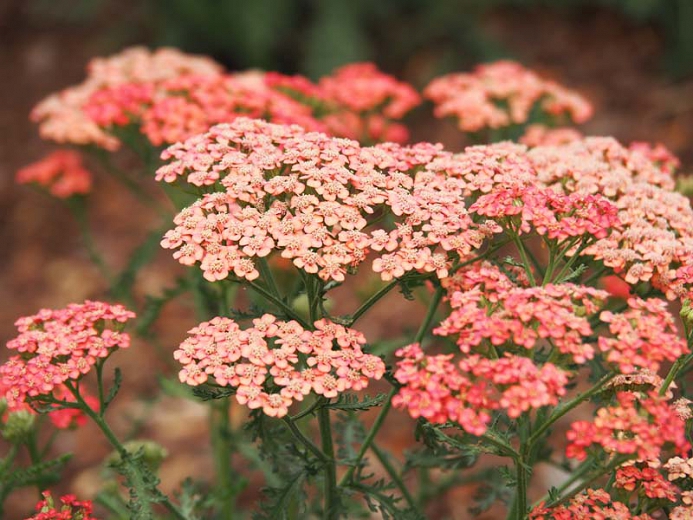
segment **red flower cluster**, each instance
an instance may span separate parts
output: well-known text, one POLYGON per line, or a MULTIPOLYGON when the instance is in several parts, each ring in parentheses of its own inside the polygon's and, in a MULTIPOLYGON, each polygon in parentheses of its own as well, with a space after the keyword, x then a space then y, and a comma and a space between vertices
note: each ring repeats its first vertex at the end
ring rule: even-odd
POLYGON ((567 456, 581 460, 587 457, 587 450, 596 445, 609 453, 635 455, 638 460, 657 460, 665 449, 670 447, 681 453, 686 453, 690 448, 685 435, 685 423, 678 415, 665 397, 659 396, 655 391, 647 394, 621 391, 616 394, 617 404, 599 409, 593 421, 575 421, 566 435, 569 442, 566 452, 567 456))
POLYGON ((45 498, 36 505, 36 513, 25 520, 98 520, 92 516, 93 509, 93 505, 91 501, 78 501, 74 495, 67 495, 60 497, 60 505, 56 504, 49 491, 45 491, 41 494, 45 498))
POLYGON ((85 300, 84 304, 71 304, 66 309, 54 310, 44 309, 32 316, 20 318, 15 324, 21 334, 7 343, 7 348, 19 352, 0 367, 0 385, 5 388, 4 396, 12 409, 31 398, 51 394, 58 398, 65 397, 64 383, 69 380, 76 381, 89 372, 98 359, 108 357, 116 348, 127 348, 130 343, 130 335, 121 332, 125 322, 135 315, 121 306, 85 300))
POLYGON ((393 406, 407 410, 413 418, 423 417, 433 423, 456 422, 470 434, 481 435, 486 431, 493 410, 505 410, 510 418, 516 418, 527 411, 549 405, 557 405, 559 397, 565 394, 565 386, 568 382, 568 374, 551 363, 546 363, 540 368, 531 359, 507 353, 502 358, 488 359, 476 354, 463 357, 456 363, 452 362, 454 355, 425 355, 418 344, 413 344, 395 352, 399 359, 394 376, 403 386, 393 400, 393 406))
POLYGON ((371 379, 380 379, 386 370, 382 359, 362 351, 365 339, 361 333, 323 319, 314 323, 315 330, 306 330, 295 321, 283 322, 268 313, 261 317, 253 320, 253 328, 242 329, 232 319, 217 317, 188 331, 190 335, 173 355, 184 366, 179 375, 181 382, 194 386, 204 383, 212 376, 218 385, 235 387, 237 402, 252 409, 261 408, 265 414, 278 417, 286 415, 293 401, 301 401, 311 392, 331 399, 348 390, 360 390, 368 386, 371 379))
POLYGON ((122 84, 111 84, 93 93, 81 109, 101 128, 110 134, 114 126, 139 125, 142 132, 154 146, 178 142, 205 131, 214 124, 227 123, 240 116, 265 119, 279 124, 298 124, 310 131, 315 130, 339 136, 375 141, 387 140, 401 142, 407 140, 408 132, 404 126, 396 122, 421 101, 413 88, 380 71, 370 62, 345 66, 314 84, 302 77, 289 77, 274 73, 251 72, 230 74, 176 75, 147 82, 136 81, 122 84))
POLYGON ((600 315, 600 320, 608 324, 613 337, 600 336, 598 342, 599 349, 606 354, 607 361, 618 365, 620 373, 631 374, 636 368, 658 373, 661 361, 674 361, 689 352, 686 341, 679 337, 674 318, 668 311, 666 302, 655 298, 644 300, 635 297, 627 299, 628 309, 616 315, 610 311, 603 311, 600 315))
POLYGON ((31 118, 40 124, 40 133, 43 138, 61 143, 84 145, 92 144, 110 150, 116 150, 120 144, 117 138, 107 133, 88 117, 84 110, 84 106, 93 94, 100 89, 128 83, 135 84, 155 82, 183 75, 217 75, 221 73, 221 67, 209 58, 189 55, 172 48, 162 48, 155 51, 150 51, 142 47, 133 47, 107 58, 97 58, 91 61, 87 68, 87 77, 83 83, 51 95, 38 104, 32 111, 31 118))
POLYGON ((594 333, 587 317, 597 312, 608 297, 606 292, 591 288, 569 284, 554 285, 548 284, 542 287, 524 287, 516 285, 496 267, 486 264, 460 272, 449 286, 452 312, 433 332, 441 336, 456 336, 456 342, 461 352, 467 353, 474 349, 485 349, 489 346, 516 349, 539 349, 549 340, 559 353, 568 356, 576 363, 583 363, 594 357, 594 348, 585 339, 594 333))
POLYGON ((92 183, 92 175, 83 165, 80 154, 70 150, 59 150, 50 154, 43 159, 20 169, 16 174, 16 182, 23 184, 30 184, 34 183, 46 189, 53 195, 60 198, 65 198, 78 194, 86 194, 91 191, 92 183))
POLYGON ((517 63, 509 61, 499 61, 494 63, 478 65, 472 73, 454 73, 434 79, 424 90, 424 95, 435 103, 435 115, 439 117, 454 116, 458 121, 459 127, 466 132, 476 132, 485 128, 495 129, 527 122, 533 110, 537 108, 544 114, 559 121, 566 119, 581 123, 592 117, 592 107, 584 98, 552 81, 546 80, 517 63))

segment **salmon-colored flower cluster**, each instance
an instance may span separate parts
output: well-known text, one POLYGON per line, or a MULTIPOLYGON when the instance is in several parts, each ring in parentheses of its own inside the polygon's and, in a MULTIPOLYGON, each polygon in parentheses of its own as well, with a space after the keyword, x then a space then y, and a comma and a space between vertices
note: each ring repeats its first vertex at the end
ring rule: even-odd
POLYGON ((60 497, 58 505, 48 490, 42 493, 44 499, 38 502, 36 506, 36 513, 25 520, 98 520, 92 516, 93 510, 93 505, 91 501, 80 501, 73 495, 65 495, 60 497))
POLYGON ((541 504, 531 512, 529 516, 530 520, 572 520, 583 519, 606 520, 652 520, 651 516, 647 514, 633 515, 626 504, 613 500, 607 491, 601 489, 588 489, 573 498, 566 504, 548 508, 541 504))
POLYGON ((267 87, 260 74, 239 74, 180 76, 158 82, 115 85, 95 92, 84 106, 85 113, 101 127, 111 132, 117 126, 138 125, 141 133, 155 146, 178 142, 205 131, 214 124, 233 121, 238 116, 267 119, 276 123, 298 124, 309 130, 327 130, 327 126, 314 118, 312 108, 297 101, 280 91, 267 87))
POLYGON ((90 193, 92 185, 92 174, 84 167, 80 154, 70 150, 57 150, 44 158, 21 169, 16 174, 16 182, 23 184, 36 184, 46 189, 53 195, 60 198, 66 198, 74 195, 90 193))
POLYGON ((642 491, 645 496, 654 499, 663 499, 672 502, 677 502, 679 491, 677 487, 664 478, 657 467, 653 467, 645 463, 631 463, 624 465, 616 470, 615 477, 614 486, 627 491, 632 492, 637 489, 642 491))
POLYGON ((122 331, 125 322, 135 315, 122 306, 86 300, 83 304, 71 304, 65 309, 54 310, 44 309, 32 316, 20 318, 15 324, 20 334, 7 343, 7 348, 19 352, 0 367, 0 383, 6 390, 4 396, 11 408, 39 396, 53 394, 57 399, 65 396, 63 384, 68 381, 76 381, 89 372, 99 359, 107 358, 116 348, 127 348, 130 344, 130 336, 122 331))
POLYGON ((507 353, 499 359, 486 359, 477 354, 465 356, 454 363, 454 354, 438 355, 425 355, 419 345, 415 343, 397 351, 396 356, 400 358, 394 376, 402 386, 393 399, 394 407, 406 409, 413 418, 422 417, 433 423, 457 422, 467 432, 474 435, 481 435, 486 432, 493 410, 503 410, 513 419, 528 411, 550 405, 557 405, 559 397, 565 394, 565 385, 569 382, 567 373, 549 362, 540 367, 528 358, 507 353))
POLYGON ((429 161, 441 151, 433 145, 418 145, 409 148, 391 144, 362 149, 357 142, 306 132, 298 126, 278 125, 239 117, 232 124, 215 126, 208 132, 164 150, 163 159, 173 159, 157 171, 157 179, 172 182, 183 176, 196 187, 219 186, 226 191, 209 193, 175 217, 176 228, 168 232, 162 242, 163 247, 177 250, 174 257, 187 266, 199 262, 207 280, 222 280, 231 274, 251 281, 259 275, 253 260, 278 250, 298 268, 327 280, 343 281, 347 270, 361 264, 372 250, 380 255, 373 261, 373 269, 386 281, 412 271, 432 273, 444 278, 453 257, 466 256, 500 228, 483 222, 476 226, 465 209, 463 181, 430 171, 418 171, 413 177, 403 172, 429 161), (394 222, 388 230, 381 228, 366 232, 365 227, 389 212, 394 222))
POLYGON ((639 460, 657 460, 666 449, 673 449, 679 453, 686 453, 691 448, 686 439, 685 422, 677 414, 666 397, 659 396, 657 392, 642 393, 621 391, 616 393, 616 404, 599 408, 593 421, 575 421, 567 433, 569 444, 566 450, 567 456, 581 460, 587 458, 587 450, 598 447, 609 453, 632 455, 639 460))
POLYGON ((366 341, 362 333, 323 319, 314 323, 315 330, 307 330, 295 321, 281 321, 269 314, 253 320, 253 327, 242 329, 233 319, 217 317, 188 331, 190 335, 173 355, 184 366, 179 375, 181 382, 194 386, 204 383, 212 376, 218 385, 234 387, 237 401, 251 409, 261 408, 266 415, 284 417, 293 401, 302 401, 310 392, 330 399, 348 390, 361 390, 367 387, 370 381, 379 379, 384 375, 385 365, 379 357, 362 352, 366 341))
POLYGON ((608 362, 617 364, 621 373, 629 374, 638 369, 646 369, 656 374, 662 361, 674 361, 689 352, 686 341, 679 337, 674 318, 669 312, 665 301, 654 298, 646 300, 635 297, 627 299, 628 308, 617 315, 610 311, 603 311, 600 315, 600 321, 608 324, 612 337, 600 336, 598 342, 599 349, 605 353, 608 362))
POLYGON ((424 90, 424 95, 435 103, 435 116, 440 117, 454 116, 457 120, 460 128, 466 132, 476 132, 486 128, 494 129, 527 123, 534 110, 539 110, 541 114, 557 121, 570 120, 580 124, 592 117, 592 107, 585 98, 553 81, 543 79, 535 73, 515 62, 506 60, 477 66, 472 73, 454 73, 434 79, 424 90))
POLYGON ((241 116, 264 119, 280 124, 298 124, 310 131, 321 131, 338 136, 375 141, 387 140, 404 142, 409 134, 404 126, 395 122, 421 101, 413 88, 378 70, 372 63, 362 63, 347 66, 322 79, 319 84, 313 84, 307 78, 285 76, 275 73, 250 72, 223 74, 181 75, 144 82, 138 81, 109 85, 92 93, 82 109, 99 127, 110 134, 117 127, 136 124, 153 145, 171 144, 205 131, 214 124, 227 123, 241 116))
POLYGON ((558 285, 548 284, 542 287, 524 287, 516 285, 496 267, 489 264, 483 265, 460 272, 455 278, 449 299, 453 311, 433 332, 441 336, 454 336, 461 351, 467 353, 475 349, 484 349, 489 345, 523 350, 540 349, 549 340, 559 353, 568 356, 574 363, 583 363, 594 357, 595 349, 586 339, 594 333, 588 318, 598 311, 608 296, 607 292, 567 283, 558 285))
POLYGON ((586 248, 583 253, 593 257, 618 274, 628 283, 649 282, 664 292, 668 298, 686 297, 693 277, 693 210, 687 197, 673 191, 675 184, 671 174, 673 167, 662 167, 666 162, 654 160, 651 153, 640 146, 626 148, 611 138, 586 138, 559 146, 541 146, 532 149, 527 153, 537 173, 537 180, 543 184, 566 193, 586 193, 599 194, 612 200, 618 209, 618 216, 621 226, 614 228, 609 235, 586 248))
POLYGON ((529 147, 544 146, 553 146, 567 144, 571 142, 579 140, 583 138, 583 134, 575 128, 568 127, 552 128, 539 124, 534 124, 528 126, 524 134, 520 137, 519 142, 529 147))
POLYGON ((132 84, 157 82, 183 75, 217 75, 221 73, 221 67, 209 58, 186 54, 172 48, 163 48, 153 51, 140 47, 133 47, 107 58, 97 58, 91 61, 87 67, 87 78, 80 84, 51 95, 38 104, 33 110, 31 116, 32 120, 38 122, 42 138, 62 143, 81 145, 96 145, 109 150, 116 150, 120 145, 119 140, 102 129, 85 113, 84 106, 95 92, 101 89, 127 83, 132 84))

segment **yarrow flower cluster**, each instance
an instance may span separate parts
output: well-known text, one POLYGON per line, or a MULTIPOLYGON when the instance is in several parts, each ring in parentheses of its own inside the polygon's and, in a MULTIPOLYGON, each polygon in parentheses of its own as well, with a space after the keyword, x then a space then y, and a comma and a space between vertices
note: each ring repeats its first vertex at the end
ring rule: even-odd
POLYGON ((93 505, 91 501, 80 501, 73 495, 65 495, 60 497, 58 505, 48 490, 42 493, 44 499, 38 502, 36 506, 36 513, 25 520, 98 520, 92 515, 93 511, 93 505))
POLYGON ((55 197, 65 198, 75 195, 81 195, 89 193, 92 187, 92 174, 84 167, 80 153, 69 150, 57 150, 44 158, 21 169, 16 174, 16 182, 23 184, 35 184, 46 189, 55 197))
POLYGON ((566 504, 548 508, 542 505, 534 509, 529 516, 530 520, 573 520, 578 519, 611 520, 653 520, 649 514, 633 515, 626 504, 612 499, 607 491, 600 489, 588 489, 573 498, 566 504))
POLYGON ((15 324, 20 334, 7 343, 7 348, 19 352, 0 367, 0 385, 5 388, 4 396, 11 408, 44 395, 53 395, 56 399, 65 395, 64 383, 78 380, 88 373, 98 360, 107 357, 116 349, 130 346, 130 336, 122 331, 124 323, 136 315, 120 305, 85 300, 84 304, 70 304, 67 308, 56 310, 44 309, 32 316, 20 318, 15 324))
POLYGON ((119 140, 102 129, 85 113, 84 106, 95 92, 104 88, 128 83, 133 84, 161 81, 182 75, 219 75, 222 71, 222 67, 209 58, 186 54, 172 48, 162 48, 155 51, 150 51, 142 47, 133 47, 107 58, 97 58, 91 61, 87 67, 87 77, 84 82, 47 97, 34 108, 31 115, 32 120, 38 122, 41 137, 48 140, 79 145, 95 145, 112 151, 120 147, 119 140))
POLYGON ((373 262, 373 268, 385 281, 415 271, 445 276, 454 257, 466 256, 498 228, 483 222, 476 226, 467 213, 463 199, 464 182, 434 172, 418 171, 413 178, 404 172, 427 162, 441 150, 431 145, 418 145, 410 148, 389 144, 362 149, 356 142, 305 132, 298 126, 283 126, 240 117, 229 125, 217 125, 204 134, 164 150, 163 159, 174 159, 157 170, 157 179, 171 183, 184 176, 190 184, 201 187, 221 186, 225 191, 209 193, 177 215, 174 221, 177 227, 164 235, 163 247, 177 250, 173 256, 186 265, 200 264, 206 278, 211 281, 224 279, 232 272, 238 277, 253 280, 259 276, 254 259, 266 257, 276 248, 298 268, 327 280, 343 281, 347 270, 361 264, 372 250, 380 255, 373 262), (369 222, 386 216, 390 211, 395 223, 390 231, 380 228, 365 232, 369 222))
POLYGON ((139 131, 155 146, 175 143, 205 131, 212 125, 231 121, 240 116, 267 119, 280 124, 298 124, 307 129, 327 131, 327 126, 314 118, 312 107, 302 104, 280 91, 268 87, 260 74, 243 73, 216 75, 184 75, 157 82, 141 83, 129 83, 113 86, 94 92, 85 105, 84 112, 102 128, 111 133, 118 127, 139 124, 139 131))
POLYGON ((235 388, 236 401, 253 409, 261 409, 267 416, 284 417, 293 401, 302 401, 310 392, 330 399, 348 390, 358 391, 367 387, 370 381, 379 379, 384 375, 385 365, 379 357, 364 352, 362 348, 366 341, 361 333, 324 319, 314 322, 315 330, 306 330, 297 321, 280 321, 268 313, 253 320, 253 326, 242 330, 233 319, 219 317, 199 325, 189 331, 190 336, 175 350, 174 357, 184 366, 179 375, 181 382, 194 386, 204 383, 211 377, 219 386, 235 388))
POLYGON ((609 453, 628 455, 635 455, 638 460, 657 460, 665 449, 671 448, 681 454, 686 453, 690 448, 685 435, 685 424, 673 408, 666 398, 653 391, 648 393, 620 391, 616 393, 616 404, 599 408, 593 421, 575 421, 567 433, 568 445, 566 452, 568 457, 584 460, 587 456, 587 450, 596 445, 609 453))
POLYGON ((568 357, 572 363, 584 364, 595 356, 595 349, 586 339, 595 333, 588 318, 599 310, 608 297, 608 293, 593 288, 566 283, 558 285, 548 284, 542 287, 530 287, 517 285, 496 267, 484 262, 479 266, 462 271, 448 282, 449 298, 452 312, 433 332, 439 336, 456 336, 456 342, 461 352, 466 353, 479 348, 484 349, 489 345, 496 347, 513 348, 519 352, 539 349, 547 346, 547 340, 561 354, 568 357))
POLYGON ((397 121, 420 102, 420 96, 412 87, 380 71, 372 63, 358 63, 343 67, 314 84, 305 78, 258 72, 227 73, 211 60, 164 48, 151 52, 137 46, 109 58, 96 59, 88 66, 88 77, 83 83, 51 96, 39 104, 32 113, 32 119, 39 122, 42 137, 63 143, 94 144, 111 151, 120 147, 117 128, 135 125, 154 147, 178 142, 205 131, 214 124, 229 122, 240 116, 266 119, 280 124, 299 124, 308 130, 322 131, 333 135, 374 141, 405 141, 409 135, 405 127, 397 121))
POLYGON ((600 336, 598 340, 599 349, 605 353, 606 361, 617 364, 621 373, 629 374, 638 369, 644 369, 656 374, 662 361, 674 361, 689 352, 686 341, 679 337, 674 319, 667 309, 666 302, 655 298, 645 300, 635 297, 627 299, 628 308, 623 312, 616 314, 610 311, 603 311, 600 315, 600 321, 606 323, 613 337, 600 336))
POLYGON ((557 404, 559 397, 565 394, 565 386, 568 382, 568 373, 548 362, 539 368, 531 359, 508 353, 498 359, 488 359, 476 354, 461 357, 455 364, 453 354, 439 355, 425 355, 417 343, 396 351, 396 356, 400 358, 394 376, 403 386, 393 400, 394 407, 406 409, 413 418, 422 417, 433 423, 457 422, 470 434, 479 435, 485 433, 491 420, 491 411, 503 410, 513 419, 530 410, 557 404))
POLYGON ((466 132, 477 132, 486 128, 494 129, 526 123, 534 111, 538 109, 543 114, 558 121, 571 120, 576 123, 581 123, 591 118, 592 108, 588 101, 578 94, 552 81, 543 79, 533 72, 514 62, 507 60, 477 66, 472 73, 454 73, 434 79, 424 90, 424 95, 435 103, 435 116, 440 117, 454 116, 457 120, 460 128, 466 132))

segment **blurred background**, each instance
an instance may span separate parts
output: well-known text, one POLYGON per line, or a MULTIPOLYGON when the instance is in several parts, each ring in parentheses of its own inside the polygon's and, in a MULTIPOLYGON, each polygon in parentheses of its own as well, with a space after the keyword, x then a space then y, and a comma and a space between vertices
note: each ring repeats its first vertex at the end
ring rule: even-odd
MULTIPOLYGON (((0 267, 0 343, 15 336, 13 320, 45 306, 61 307, 72 301, 103 297, 104 285, 81 246, 76 226, 61 203, 12 182, 15 171, 54 148, 41 140, 27 117, 33 105, 50 93, 83 81, 85 66, 91 57, 113 54, 130 45, 175 46, 185 51, 210 55, 231 70, 258 68, 318 77, 347 62, 367 60, 419 88, 441 73, 467 70, 477 63, 509 57, 586 95, 595 105, 595 118, 582 128, 587 134, 612 135, 624 143, 636 140, 661 142, 682 159, 682 172, 693 172, 693 0, 139 0, 0 0, 0 267)), ((172 454, 164 465, 164 488, 171 488, 188 473, 204 474, 210 463, 189 441, 206 433, 205 410, 172 399, 157 403, 155 415, 148 415, 156 388, 157 357, 144 346, 123 354, 119 361, 127 376, 126 394, 118 402, 121 411, 113 411, 115 429, 125 430, 131 420, 139 421, 137 434, 158 439, 172 454)), ((114 265, 123 265, 135 243, 158 225, 156 217, 100 176, 92 201, 92 226, 99 247, 114 265)), ((97 432, 88 428, 62 439, 58 448, 77 452, 62 487, 84 495, 93 493, 106 447, 93 439, 97 432)), ((442 141, 453 148, 463 145, 454 125, 434 120, 427 105, 410 119, 414 140, 442 141)), ((171 284, 180 267, 163 251, 156 263, 143 271, 138 282, 143 293, 156 292, 171 284)), ((187 306, 170 308, 159 325, 165 347, 173 349, 195 319, 187 306)), ((420 309, 414 305, 404 310, 383 305, 364 326, 366 334, 386 335, 394 320, 415 319, 420 309)), ((465 518, 468 491, 461 490, 429 513, 431 518, 465 518)), ((33 491, 13 499, 18 512, 34 501, 33 491)), ((397 439, 397 432, 410 429, 393 430, 393 446, 409 444, 410 438, 397 439)))

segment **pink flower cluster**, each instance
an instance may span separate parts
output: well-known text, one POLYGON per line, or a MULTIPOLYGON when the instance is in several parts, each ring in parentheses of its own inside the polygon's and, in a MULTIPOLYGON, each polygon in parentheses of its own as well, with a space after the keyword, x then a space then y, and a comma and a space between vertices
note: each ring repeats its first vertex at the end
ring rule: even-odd
POLYGON ((629 283, 649 282, 664 292, 668 298, 686 297, 693 277, 693 210, 687 197, 674 192, 673 165, 661 159, 655 160, 649 150, 637 145, 629 149, 610 138, 587 138, 559 146, 540 146, 529 151, 528 155, 537 173, 538 182, 565 193, 584 193, 599 194, 612 200, 618 209, 618 219, 621 225, 613 229, 610 234, 586 248, 583 254, 591 256, 621 276, 629 283))
POLYGON ((647 514, 633 515, 626 504, 613 500, 607 491, 601 489, 588 489, 571 499, 567 504, 549 508, 541 504, 532 511, 529 516, 530 520, 575 520, 582 519, 605 520, 653 520, 651 516, 647 514))
POLYGON ((569 284, 554 285, 548 284, 542 287, 524 287, 515 285, 496 267, 486 263, 463 271, 456 276, 449 299, 453 311, 433 332, 441 336, 454 336, 461 352, 467 353, 474 349, 484 349, 489 346, 527 349, 539 349, 549 341, 559 353, 568 356, 574 363, 583 363, 594 357, 595 349, 585 339, 593 334, 588 318, 599 310, 602 304, 609 296, 606 292, 591 288, 569 284))
POLYGON ((677 503, 679 491, 677 487, 664 478, 657 468, 658 463, 660 462, 656 461, 655 468, 645 463, 633 463, 625 464, 616 470, 615 477, 614 486, 627 491, 632 492, 637 489, 642 491, 646 496, 653 499, 661 499, 677 503))
POLYGON ((298 267, 325 280, 344 280, 346 271, 361 264, 372 250, 380 255, 373 261, 373 268, 386 281, 410 271, 433 272, 444 278, 453 257, 466 256, 501 228, 484 222, 476 226, 464 207, 464 180, 446 177, 443 173, 420 170, 414 176, 402 173, 424 164, 441 151, 432 144, 403 147, 392 144, 363 148, 355 142, 307 132, 297 126, 284 126, 239 117, 232 124, 215 126, 208 132, 168 148, 161 157, 172 160, 157 171, 157 179, 172 182, 184 176, 190 184, 201 187, 221 186, 225 191, 209 193, 178 214, 174 221, 177 226, 165 235, 161 246, 177 250, 174 257, 187 266, 199 262, 207 280, 223 280, 232 272, 238 277, 252 280, 258 276, 253 259, 265 257, 276 249, 298 267), (390 231, 380 228, 365 232, 370 221, 381 218, 390 211, 394 222, 390 231))
POLYGON ((92 175, 83 165, 80 154, 70 150, 57 150, 44 158, 21 169, 16 174, 16 182, 23 184, 36 184, 46 189, 53 195, 60 198, 66 198, 73 195, 90 193, 92 185, 92 175))
POLYGON ((189 331, 190 336, 175 350, 174 357, 184 366, 179 375, 181 382, 194 386, 204 383, 212 376, 217 385, 234 387, 237 402, 252 409, 261 408, 266 415, 277 417, 285 416, 293 401, 301 401, 311 392, 331 399, 348 390, 358 391, 366 388, 372 379, 379 379, 384 375, 385 365, 379 357, 362 352, 366 341, 361 333, 324 319, 314 322, 315 330, 306 330, 294 321, 280 321, 268 314, 253 320, 253 327, 243 329, 232 319, 219 317, 199 325, 189 331))
POLYGON ((565 386, 568 382, 568 374, 551 363, 546 363, 540 368, 531 359, 508 353, 497 359, 488 359, 476 354, 465 356, 455 363, 453 354, 439 355, 425 355, 417 342, 397 351, 396 356, 400 358, 394 375, 402 387, 392 401, 396 408, 406 409, 413 418, 422 417, 433 423, 457 422, 470 434, 482 436, 491 420, 491 411, 503 410, 512 418, 517 418, 523 413, 549 405, 557 405, 559 397, 565 394, 565 386))
POLYGON ((666 397, 659 396, 656 392, 644 393, 620 391, 616 393, 616 404, 599 409, 593 421, 575 421, 566 435, 569 442, 566 452, 568 457, 584 460, 587 456, 587 450, 596 445, 609 453, 635 455, 638 460, 657 460, 665 449, 672 448, 679 453, 686 453, 690 448, 685 434, 686 430, 685 423, 677 414, 666 397))
POLYGON ((111 133, 116 126, 139 125, 140 132, 146 136, 150 143, 156 146, 178 142, 205 131, 214 124, 233 121, 238 116, 267 119, 277 123, 298 124, 309 130, 327 130, 327 126, 314 118, 312 107, 302 104, 280 91, 267 87, 260 74, 244 74, 180 76, 157 82, 143 83, 128 83, 97 90, 83 107, 86 114, 103 129, 111 133))
POLYGON ((606 362, 617 364, 622 374, 629 374, 638 369, 645 369, 656 374, 662 361, 674 361, 689 352, 686 341, 679 337, 674 318, 668 311, 666 302, 655 298, 645 300, 635 297, 627 299, 628 308, 617 315, 610 311, 603 311, 600 315, 600 321, 608 324, 612 337, 600 336, 598 340, 598 348, 606 354, 606 362))
POLYGON ((87 77, 84 82, 47 97, 34 108, 31 115, 32 120, 39 123, 42 138, 62 143, 81 145, 92 144, 110 150, 116 150, 120 144, 117 138, 107 133, 88 117, 84 110, 84 106, 93 94, 100 89, 128 83, 133 84, 161 81, 183 75, 217 75, 221 73, 221 67, 209 58, 189 55, 172 48, 162 48, 152 52, 142 47, 133 47, 107 58, 97 58, 91 61, 87 68, 87 77))
POLYGON ((82 109, 99 127, 110 135, 115 127, 136 124, 153 145, 171 144, 205 131, 214 124, 227 123, 240 116, 266 119, 275 123, 300 125, 311 131, 322 131, 335 135, 374 141, 389 140, 401 142, 407 139, 408 133, 403 125, 395 122, 421 101, 413 88, 380 71, 370 62, 345 66, 315 85, 305 78, 284 76, 274 73, 251 72, 227 74, 180 75, 143 82, 136 78, 134 82, 111 84, 93 92, 82 109))
POLYGON ((65 391, 62 385, 68 381, 76 381, 89 372, 98 360, 107 357, 117 348, 127 348, 130 343, 130 336, 122 331, 125 322, 135 315, 121 306, 100 302, 86 301, 82 304, 71 304, 65 309, 54 310, 44 309, 32 316, 20 318, 15 324, 20 334, 7 343, 7 348, 19 352, 0 367, 0 385, 6 390, 4 395, 11 409, 30 399, 51 394, 58 398, 64 397, 65 391))
POLYGON ((93 505, 91 501, 80 501, 73 495, 65 495, 59 498, 60 504, 56 504, 49 490, 42 493, 44 499, 38 502, 36 506, 36 513, 25 520, 98 520, 92 516, 93 509, 93 505))
POLYGON ((570 127, 551 128, 540 124, 534 124, 528 126, 522 137, 520 137, 519 142, 529 147, 544 146, 554 146, 566 144, 583 138, 583 134, 574 128, 570 127))
POLYGON ((434 79, 424 90, 424 95, 435 103, 435 116, 440 117, 454 116, 457 120, 460 128, 466 132, 476 132, 486 128, 494 129, 527 123, 533 110, 537 108, 545 115, 553 118, 558 121, 571 120, 580 124, 592 117, 592 107, 583 97, 553 81, 543 79, 533 72, 514 62, 508 61, 499 61, 494 63, 478 65, 472 73, 454 73, 434 79))

